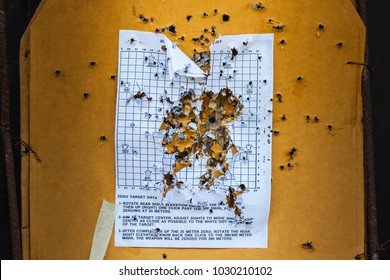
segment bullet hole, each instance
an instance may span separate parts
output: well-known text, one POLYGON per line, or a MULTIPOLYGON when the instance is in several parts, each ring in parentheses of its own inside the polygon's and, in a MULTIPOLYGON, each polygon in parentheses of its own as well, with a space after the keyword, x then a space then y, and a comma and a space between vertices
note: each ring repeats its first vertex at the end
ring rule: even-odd
POLYGON ((149 21, 153 22, 154 20, 154 18, 148 19, 150 18, 146 18, 143 14, 140 14, 139 17, 138 17, 141 22, 148 23, 149 21))
POLYGON ((90 61, 89 64, 90 67, 93 67, 97 65, 97 62, 95 61, 90 61))
POLYGON ((213 116, 212 115, 209 119, 209 123, 213 124, 214 123, 216 122, 216 118, 213 116))
POLYGON ((293 159, 297 151, 298 150, 294 147, 289 151, 288 156, 289 154, 289 159, 293 159))
POLYGON ((242 191, 245 192, 246 191, 246 187, 245 184, 241 184, 237 187, 242 191))
POLYGON ((353 258, 356 260, 364 260, 364 253, 360 254, 358 254, 353 258))
POLYGON ((266 7, 260 2, 258 3, 251 3, 250 2, 249 7, 256 10, 261 11, 265 10, 266 7))
POLYGON ((103 141, 101 142, 106 141, 107 141, 107 137, 105 135, 101 135, 103 136, 100 136, 100 141, 103 141))
POLYGON ((217 15, 219 13, 218 9, 214 9, 213 13, 214 11, 214 15, 217 15))
POLYGON ((342 43, 341 41, 337 43, 337 47, 342 48, 343 46, 343 41, 342 43))
POLYGON ((111 75, 110 78, 111 80, 115 80, 116 79, 116 75, 111 75))
POLYGON ((88 92, 84 92, 83 95, 83 96, 84 99, 88 99, 89 97, 89 93, 88 92))
POLYGON ((215 32, 216 27, 214 26, 212 26, 211 29, 211 35, 212 37, 216 37, 216 30, 215 32))
POLYGON ((297 81, 302 81, 303 79, 303 77, 302 76, 298 76, 297 79, 297 81))
POLYGON ((174 35, 176 35, 177 32, 176 29, 175 25, 172 25, 168 26, 168 31, 174 35))
POLYGON ((238 51, 234 46, 231 50, 232 54, 231 59, 232 60, 238 55, 238 51))
POLYGON ((307 242, 302 244, 301 243, 302 248, 306 249, 307 250, 312 250, 314 249, 313 242, 313 241, 308 242, 310 241, 307 242))
POLYGON ((203 40, 204 39, 204 35, 202 34, 198 37, 191 38, 193 39, 191 40, 195 43, 197 43, 203 40))
POLYGON ((209 42, 210 42, 208 38, 206 38, 202 41, 204 42, 201 42, 202 47, 203 46, 209 44, 209 42))
POLYGON ((285 168, 285 166, 284 165, 280 165, 279 168, 280 170, 284 170, 285 168))
POLYGON ((62 71, 60 70, 55 70, 55 73, 56 77, 59 77, 63 75, 62 71))
POLYGON ((206 12, 203 12, 203 17, 208 17, 210 15, 206 12))
POLYGON ((281 45, 285 45, 286 43, 285 39, 283 39, 279 42, 281 45))
POLYGON ((329 133, 332 134, 333 132, 333 126, 329 124, 327 127, 329 133))
POLYGON ((321 23, 319 24, 318 25, 318 30, 324 30, 325 29, 325 25, 321 23))
POLYGON ((22 151, 21 154, 24 155, 28 155, 30 152, 31 151, 27 148, 24 148, 26 149, 22 151))
POLYGON ((316 116, 314 118, 314 122, 317 123, 321 120, 316 116))
POLYGON ((278 31, 283 31, 285 29, 285 25, 281 24, 276 25, 272 26, 272 28, 278 31))
POLYGON ((287 119, 285 115, 284 113, 281 118, 282 121, 288 120, 287 119))
POLYGON ((167 257, 167 254, 163 253, 162 256, 163 259, 167 259, 168 255, 167 257))
POLYGON ((187 22, 190 22, 193 16, 191 15, 187 15, 186 18, 187 22))
POLYGON ((283 102, 283 97, 281 93, 277 93, 276 95, 278 99, 278 102, 281 103, 283 102))
POLYGON ((223 14, 222 17, 222 21, 224 22, 228 22, 230 19, 230 15, 226 14, 223 14))

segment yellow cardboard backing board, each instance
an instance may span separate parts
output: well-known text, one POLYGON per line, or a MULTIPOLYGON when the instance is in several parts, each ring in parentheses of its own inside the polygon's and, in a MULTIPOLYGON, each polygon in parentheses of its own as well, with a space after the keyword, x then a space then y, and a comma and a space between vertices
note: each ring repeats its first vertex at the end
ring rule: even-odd
POLYGON ((205 1, 165 0, 147 1, 131 0, 102 1, 48 0, 42 2, 21 43, 22 137, 40 157, 40 162, 31 154, 22 161, 23 231, 24 257, 34 259, 88 259, 100 206, 103 199, 114 202, 115 187, 114 136, 116 89, 116 80, 110 79, 117 71, 118 33, 120 29, 130 29, 151 31, 174 23, 178 32, 176 36, 165 33, 173 40, 185 35, 185 42, 178 42, 181 49, 190 57, 194 48, 200 51, 208 47, 192 43, 191 38, 200 36, 204 28, 216 27, 216 34, 275 33, 274 64, 274 129, 281 133, 273 138, 273 174, 269 231, 269 245, 267 249, 198 249, 122 248, 114 247, 112 237, 106 253, 106 259, 161 259, 164 252, 169 259, 351 259, 364 251, 362 109, 360 87, 362 66, 345 63, 349 61, 363 62, 365 28, 350 0, 327 0, 261 1, 267 8, 263 11, 250 10, 248 1, 205 1), (293 147, 297 147, 296 164, 290 169, 279 169, 288 162, 288 151, 293 147), (269 18, 286 26, 282 32, 272 28, 269 18), (300 244, 312 240, 315 247, 311 252, 302 248, 300 244), (145 23, 139 20, 140 14, 155 21, 145 23), (230 15, 230 22, 221 22, 223 13, 230 15), (283 94, 282 102, 277 102, 276 93, 283 94), (89 61, 96 61, 96 66, 90 68, 89 61), (186 15, 192 15, 191 22, 186 20, 186 15), (99 141, 103 134, 108 141, 99 141), (84 92, 90 93, 84 100, 84 92), (313 122, 316 115, 320 121, 313 122), (296 81, 299 75, 303 81, 296 81))

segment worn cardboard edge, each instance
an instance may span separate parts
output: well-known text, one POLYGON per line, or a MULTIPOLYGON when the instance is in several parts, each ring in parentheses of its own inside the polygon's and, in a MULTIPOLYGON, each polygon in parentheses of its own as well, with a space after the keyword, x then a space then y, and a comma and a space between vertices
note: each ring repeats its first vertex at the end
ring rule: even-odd
MULTIPOLYGON (((27 143, 29 143, 29 136, 30 132, 29 125, 29 73, 30 63, 29 58, 30 36, 30 31, 28 27, 21 39, 20 46, 19 60, 20 68, 20 117, 21 121, 20 128, 20 138, 27 143)), ((22 245, 22 259, 30 259, 30 212, 29 205, 30 207, 29 194, 30 162, 30 155, 21 157, 21 221, 22 245)))
MULTIPOLYGON (((367 231, 365 225, 365 213, 364 209, 365 199, 365 180, 364 176, 365 170, 365 166, 364 149, 366 148, 364 145, 364 124, 361 120, 365 117, 364 114, 363 105, 364 99, 363 94, 365 94, 362 89, 363 80, 362 77, 363 71, 363 67, 357 68, 357 79, 358 97, 357 101, 358 111, 361 113, 356 116, 356 121, 359 125, 359 127, 362 131, 362 137, 357 138, 357 146, 359 150, 363 151, 359 157, 359 166, 357 166, 357 171, 360 175, 363 183, 363 189, 358 189, 359 186, 356 186, 356 215, 357 219, 356 224, 357 229, 356 242, 357 246, 356 251, 357 255, 358 255, 366 251, 365 240, 365 236, 367 231)), ((359 60, 364 61, 365 57, 365 54, 367 35, 366 27, 362 19, 357 10, 356 0, 353 6, 355 8, 355 12, 352 16, 356 18, 356 24, 360 26, 361 30, 361 35, 359 55, 359 60)))
MULTIPOLYGON (((21 39, 20 46, 19 62, 20 66, 20 119, 21 119, 20 138, 27 143, 29 143, 30 128, 29 121, 29 99, 30 63, 29 55, 30 43, 30 31, 28 27, 21 39)), ((30 156, 28 155, 21 157, 21 211, 21 222, 22 244, 22 259, 30 259, 30 195, 29 191, 30 175, 30 156)))
POLYGON ((31 26, 32 25, 36 18, 43 8, 47 1, 48 0, 41 0, 39 5, 35 11, 35 12, 28 25, 26 29, 26 33, 28 30, 28 33, 31 26))
MULTIPOLYGON (((376 194, 376 189, 374 157, 374 148, 372 116, 371 87, 371 81, 372 69, 370 68, 370 62, 367 38, 366 36, 365 46, 364 65, 362 68, 362 81, 361 88, 362 94, 363 116, 362 122, 363 124, 364 168, 364 180, 365 192, 364 196, 365 200, 365 208, 363 213, 365 214, 365 252, 364 257, 367 259, 371 259, 375 260, 379 259, 378 248, 379 244, 378 237, 376 194)), ((367 22, 366 0, 357 1, 357 11, 365 25, 367 22)))
MULTIPOLYGON (((20 138, 28 144, 30 141, 30 27, 44 6, 47 0, 42 0, 37 8, 22 37, 20 43, 19 55, 20 87, 20 138)), ((21 224, 22 246, 22 259, 31 259, 30 240, 30 160, 31 158, 29 154, 21 158, 21 224)))
MULTIPOLYGON (((363 71, 363 67, 358 66, 356 69, 356 86, 357 90, 356 111, 357 112, 356 121, 357 129, 362 130, 361 137, 357 131, 355 138, 356 161, 355 166, 356 170, 356 174, 360 174, 361 177, 356 179, 355 195, 356 205, 355 211, 356 213, 356 256, 363 254, 361 253, 366 253, 366 232, 364 204, 365 204, 365 187, 364 168, 365 164, 364 151, 365 147, 363 143, 364 139, 364 124, 361 120, 364 118, 363 103, 363 92, 362 87, 363 81, 362 77, 363 71), (364 183, 361 189, 358 183, 360 180, 364 183), (359 150, 364 152, 359 155, 359 150)), ((365 57, 366 39, 366 28, 362 18, 359 14, 357 4, 355 0, 344 2, 346 1, 339 0, 347 11, 352 21, 359 30, 359 48, 357 53, 356 62, 364 62, 365 57)))
MULTIPOLYGON (((354 0, 349 1, 341 0, 337 0, 340 2, 340 6, 343 6, 350 16, 352 21, 360 28, 363 33, 364 37, 365 36, 366 30, 365 24, 364 23, 358 12, 357 7, 356 1, 354 0)), ((364 49, 363 49, 362 55, 364 58, 364 49)), ((364 42, 363 44, 363 48, 364 48, 364 42)))

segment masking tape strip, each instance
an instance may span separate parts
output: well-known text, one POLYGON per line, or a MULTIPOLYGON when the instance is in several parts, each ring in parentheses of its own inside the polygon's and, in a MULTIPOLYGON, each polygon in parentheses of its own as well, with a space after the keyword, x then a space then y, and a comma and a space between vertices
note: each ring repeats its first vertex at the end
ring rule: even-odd
POLYGON ((105 200, 103 200, 99 215, 95 229, 92 245, 90 256, 89 260, 103 260, 110 240, 114 223, 116 210, 116 204, 110 203, 105 200))

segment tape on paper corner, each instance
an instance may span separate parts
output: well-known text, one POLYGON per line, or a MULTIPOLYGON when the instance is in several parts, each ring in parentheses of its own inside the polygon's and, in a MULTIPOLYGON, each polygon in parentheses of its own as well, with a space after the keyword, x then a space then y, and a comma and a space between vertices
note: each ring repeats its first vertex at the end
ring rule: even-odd
POLYGON ((111 237, 115 218, 116 208, 116 204, 111 203, 103 200, 102 204, 95 229, 92 245, 90 256, 89 260, 103 260, 111 237))

